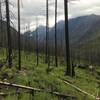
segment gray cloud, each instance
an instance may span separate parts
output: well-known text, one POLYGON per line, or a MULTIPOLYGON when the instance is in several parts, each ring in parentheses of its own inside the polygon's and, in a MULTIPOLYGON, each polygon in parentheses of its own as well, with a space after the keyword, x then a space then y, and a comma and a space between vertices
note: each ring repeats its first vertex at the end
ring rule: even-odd
MULTIPOLYGON (((23 7, 21 7, 21 26, 23 27, 28 23, 34 24, 35 22, 36 16, 38 16, 39 20, 39 24, 44 24, 45 26, 46 6, 46 0, 22 0, 23 2, 23 7)), ((69 17, 72 18, 70 17, 75 17, 84 15, 93 13, 98 14, 100 13, 99 10, 100 12, 100 0, 69 0, 69 17)), ((49 0, 49 18, 50 26, 54 25, 54 14, 55 12, 54 13, 55 9, 54 11, 55 7, 54 6, 55 0, 49 0)), ((64 0, 58 0, 58 20, 60 20, 64 19, 64 0)), ((14 7, 11 7, 12 12, 13 11, 16 18, 17 19, 17 0, 13 1, 15 0, 10 0, 10 2, 14 3, 14 7)), ((13 17, 12 19, 16 24, 17 22, 17 20, 13 20, 15 19, 13 17)))
POLYGON ((69 13, 71 16, 72 17, 82 16, 83 15, 95 13, 93 14, 100 14, 99 10, 100 12, 100 0, 79 0, 81 1, 77 1, 72 4, 69 4, 69 13))

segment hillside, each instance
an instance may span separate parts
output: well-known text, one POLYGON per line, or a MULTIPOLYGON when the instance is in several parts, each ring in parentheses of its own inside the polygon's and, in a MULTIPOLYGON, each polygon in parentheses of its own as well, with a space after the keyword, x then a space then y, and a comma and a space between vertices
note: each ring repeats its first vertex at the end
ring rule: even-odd
MULTIPOLYGON (((98 64, 96 63, 100 64, 99 63, 97 59, 100 59, 100 57, 97 55, 100 55, 100 49, 99 51, 100 47, 99 45, 100 41, 100 16, 98 15, 90 14, 92 15, 83 16, 71 19, 69 19, 69 29, 70 41, 70 45, 71 53, 73 57, 73 58, 77 58, 78 60, 83 59, 89 63, 89 62, 93 64, 93 63, 98 64), (93 55, 95 52, 95 56, 93 55)), ((65 45, 63 44, 65 44, 64 39, 65 39, 64 32, 64 21, 59 21, 57 24, 57 34, 58 46, 58 50, 59 54, 61 54, 62 55, 64 51, 65 49, 65 45), (61 52, 59 51, 63 51, 63 52, 61 52)), ((35 30, 38 30, 39 39, 39 43, 42 43, 39 45, 39 49, 40 47, 42 48, 44 47, 45 39, 45 26, 40 26, 35 30), (43 30, 44 28, 44 32, 43 30)), ((49 44, 50 48, 54 48, 54 41, 55 31, 55 27, 53 27, 49 29, 49 44)), ((36 31, 32 32, 31 31, 31 36, 35 37, 36 31)), ((52 49, 51 52, 54 52, 54 49, 52 49)), ((29 34, 28 32, 27 35, 29 34)))
POLYGON ((100 24, 100 16, 92 14, 93 15, 84 16, 76 18, 69 20, 69 32, 71 39, 71 41, 78 42, 83 42, 91 40, 96 38, 99 34, 100 28, 99 30, 100 24))
MULTIPOLYGON (((83 42, 95 39, 99 34, 100 30, 99 27, 100 29, 100 17, 99 15, 95 15, 93 14, 91 15, 83 16, 71 19, 69 19, 69 31, 70 39, 71 43, 79 42, 83 42)), ((57 24, 57 31, 58 41, 60 38, 62 34, 63 38, 64 40, 64 21, 59 21, 57 24)), ((45 26, 40 26, 35 30, 39 30, 38 31, 40 38, 42 33, 42 37, 45 37, 45 26)), ((50 27, 49 33, 50 39, 55 39, 53 38, 55 33, 54 34, 55 30, 54 32, 55 28, 53 26, 51 29, 50 27)), ((30 33, 33 34, 34 34, 34 32, 30 33)))
MULTIPOLYGON (((71 19, 69 19, 69 28, 70 42, 71 44, 78 45, 80 43, 82 44, 86 42, 96 40, 97 36, 99 39, 100 33, 99 35, 100 29, 100 17, 99 15, 95 15, 93 14, 91 15, 83 16, 71 19)), ((32 32, 30 31, 31 32, 27 32, 23 35, 24 39, 26 36, 26 38, 30 38, 34 39, 35 42, 36 35, 36 31, 38 31, 39 37, 39 43, 41 43, 41 46, 45 41, 44 42, 45 38, 45 33, 46 35, 45 30, 46 30, 45 26, 39 26, 36 30, 32 32)), ((59 21, 57 24, 57 34, 58 46, 60 46, 64 44, 64 21, 59 21)), ((53 27, 49 29, 49 40, 51 40, 50 42, 52 41, 53 43, 51 44, 55 44, 54 43, 55 27, 53 27)), ((4 22, 2 22, 2 27, 3 37, 1 33, 1 36, 0 35, 2 41, 3 38, 6 38, 6 23, 4 22)), ((15 35, 16 32, 15 29, 11 28, 12 33, 12 37, 13 39, 13 35, 17 37, 17 34, 15 35)), ((1 32, 1 28, 0 31, 1 32)), ((27 42, 29 42, 28 40, 27 42)))
MULTIPOLYGON (((71 19, 69 19, 69 26, 70 44, 71 53, 73 57, 74 58, 87 60, 88 62, 92 62, 97 64, 98 63, 99 65, 99 61, 98 60, 96 60, 100 58, 100 56, 97 55, 100 55, 100 45, 99 47, 100 39, 100 16, 92 14, 92 15, 83 16, 71 19), (93 55, 95 52, 95 56, 93 55)), ((39 26, 37 29, 32 32, 30 31, 25 33, 21 35, 21 48, 26 50, 31 51, 36 50, 36 32, 38 32, 39 53, 40 51, 44 52, 45 44, 45 38, 46 32, 45 34, 46 27, 44 26, 39 26)), ((57 35, 58 49, 59 55, 64 55, 65 46, 64 43, 65 45, 64 25, 64 21, 59 21, 57 24, 57 35), (64 52, 59 52, 62 51, 64 52)), ((54 43, 55 31, 55 27, 53 27, 49 29, 49 43, 50 51, 53 55, 55 46, 54 43)), ((4 45, 8 45, 4 42, 7 41, 6 36, 6 24, 4 21, 2 26, 4 27, 3 35, 3 37, 1 33, 1 43, 2 41, 4 45)), ((16 32, 13 32, 12 31, 12 36, 13 46, 17 47, 17 36, 16 31, 13 29, 11 29, 16 32), (16 38, 16 41, 13 41, 15 40, 16 38)))
MULTIPOLYGON (((0 68, 0 81, 9 82, 15 84, 23 85, 26 86, 30 86, 34 88, 43 89, 47 91, 54 91, 65 94, 70 95, 77 97, 77 99, 72 99, 75 100, 94 100, 94 99, 98 92, 100 87, 100 76, 97 77, 96 72, 100 73, 100 69, 99 67, 95 67, 95 69, 92 73, 92 71, 88 69, 82 69, 77 66, 75 67, 76 76, 72 78, 73 77, 66 76, 65 77, 64 72, 66 68, 64 64, 59 64, 59 67, 56 67, 52 66, 52 70, 48 73, 46 72, 47 68, 47 64, 44 64, 43 61, 42 55, 38 58, 40 59, 39 64, 40 65, 36 66, 36 56, 34 53, 26 52, 22 52, 22 70, 20 71, 17 70, 17 59, 14 59, 13 67, 14 68, 10 69, 5 65, 4 67, 0 68), (77 89, 72 86, 73 85, 75 86, 80 89, 77 89), (70 82, 70 84, 65 84, 68 82, 70 82), (82 92, 82 91, 86 91, 84 92, 86 93, 82 92), (71 83, 72 85, 70 85, 71 83), (79 90, 83 90, 81 91, 79 90)), ((16 98, 19 96, 20 100, 32 100, 28 98, 32 97, 31 96, 31 92, 29 91, 25 93, 24 94, 25 90, 24 91, 20 89, 19 90, 19 94, 18 96, 17 94, 17 90, 13 88, 3 88, 1 87, 2 94, 3 93, 7 93, 7 95, 2 97, 5 99, 3 100, 12 100, 12 98, 16 98), (9 95, 8 92, 10 93, 16 93, 13 95, 9 95), (10 89, 10 92, 9 91, 10 89)), ((33 95, 34 100, 59 100, 58 97, 48 93, 44 92, 34 92, 34 97, 33 95)), ((0 56, 1 58, 2 56, 1 49, 0 56)), ((71 98, 67 99, 70 100, 71 100, 71 98)), ((62 100, 61 98, 60 100, 62 100)))

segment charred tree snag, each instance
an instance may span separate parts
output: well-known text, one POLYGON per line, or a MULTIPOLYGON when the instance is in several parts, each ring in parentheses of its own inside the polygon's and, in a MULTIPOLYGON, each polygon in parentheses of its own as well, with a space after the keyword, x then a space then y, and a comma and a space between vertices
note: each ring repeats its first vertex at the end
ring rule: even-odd
POLYGON ((21 70, 21 51, 20 38, 20 1, 18 0, 18 70, 21 70))
POLYGON ((36 50, 37 62, 37 67, 39 64, 39 49, 38 46, 39 48, 38 41, 38 18, 36 18, 36 50))
POLYGON ((1 33, 0 42, 0 46, 3 46, 3 42, 2 37, 3 39, 2 27, 2 9, 1 11, 2 7, 2 2, 0 0, 0 35, 1 33))
POLYGON ((49 5, 48 0, 46 0, 46 60, 45 58, 46 63, 48 63, 47 73, 48 71, 49 73, 50 65, 50 61, 49 48, 49 16, 48 9, 49 11, 48 7, 48 3, 49 5))
POLYGON ((48 0, 46 0, 46 50, 45 54, 46 52, 45 57, 46 55, 45 59, 46 64, 48 62, 47 58, 48 60, 48 0))
POLYGON ((8 45, 8 53, 7 57, 8 63, 8 67, 11 68, 12 66, 12 48, 11 39, 11 35, 10 24, 10 20, 9 7, 9 0, 5 0, 6 6, 6 12, 7 26, 7 31, 8 45))
POLYGON ((71 74, 71 70, 70 57, 70 53, 69 44, 69 40, 68 27, 68 0, 64 0, 64 4, 65 14, 65 43, 66 49, 65 47, 66 51, 66 68, 65 75, 72 76, 71 74))
POLYGON ((0 33, 2 33, 2 14, 1 7, 2 9, 1 2, 0 0, 0 22, 1 20, 0 25, 0 33))
POLYGON ((57 0, 55 0, 55 62, 56 68, 58 66, 58 62, 57 53, 57 0))

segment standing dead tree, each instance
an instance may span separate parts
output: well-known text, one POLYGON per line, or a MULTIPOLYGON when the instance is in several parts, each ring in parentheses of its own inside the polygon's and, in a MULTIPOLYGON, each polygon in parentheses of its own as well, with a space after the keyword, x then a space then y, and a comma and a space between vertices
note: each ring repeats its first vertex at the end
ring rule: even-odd
POLYGON ((65 14, 65 43, 66 49, 65 47, 66 51, 66 68, 65 75, 67 75, 72 76, 72 72, 71 69, 72 71, 70 59, 70 54, 69 43, 69 39, 68 26, 68 0, 64 0, 64 4, 65 14))
POLYGON ((21 70, 21 46, 20 43, 21 45, 20 40, 20 0, 18 0, 18 67, 19 65, 18 69, 21 70))
POLYGON ((46 63, 48 63, 48 67, 47 70, 49 70, 50 65, 50 61, 49 48, 49 12, 48 14, 49 7, 48 9, 49 4, 48 0, 46 0, 46 63))
MULTIPOLYGON (((0 32, 2 35, 2 1, 0 1, 0 32)), ((1 35, 0 40, 1 44, 0 44, 2 47, 2 37, 1 35)))
POLYGON ((56 68, 58 66, 58 62, 57 51, 57 0, 55 0, 55 62, 56 68))
POLYGON ((7 31, 8 45, 8 53, 7 57, 8 63, 8 67, 11 68, 12 66, 12 48, 11 39, 11 35, 10 24, 10 20, 9 7, 9 0, 5 0, 6 8, 6 12, 7 26, 7 31))
POLYGON ((37 62, 37 67, 39 63, 39 49, 38 40, 39 42, 38 37, 38 18, 36 18, 36 50, 37 62))
POLYGON ((46 52, 45 57, 46 55, 45 60, 46 64, 48 61, 48 0, 46 0, 46 51, 45 54, 46 52))
POLYGON ((0 22, 1 20, 0 25, 1 23, 0 28, 0 32, 2 32, 2 10, 1 12, 2 6, 2 2, 0 0, 0 22))

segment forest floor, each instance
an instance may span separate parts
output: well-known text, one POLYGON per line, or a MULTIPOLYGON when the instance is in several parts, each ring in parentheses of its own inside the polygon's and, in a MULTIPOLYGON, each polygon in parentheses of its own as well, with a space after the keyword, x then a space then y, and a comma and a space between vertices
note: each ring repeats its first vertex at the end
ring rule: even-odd
MULTIPOLYGON (((64 75, 66 67, 65 68, 64 64, 59 64, 59 67, 51 66, 51 70, 48 74, 47 71, 46 72, 48 65, 43 63, 44 61, 44 57, 40 55, 39 62, 40 62, 38 66, 36 66, 36 55, 33 53, 26 52, 22 52, 22 70, 20 71, 17 70, 18 64, 17 65, 18 60, 16 56, 13 61, 13 65, 11 69, 9 69, 6 65, 1 68, 0 69, 0 80, 2 81, 6 81, 12 83, 28 86, 30 86, 36 88, 50 90, 59 92, 65 94, 70 94, 75 96, 79 99, 77 100, 95 100, 91 95, 95 96, 99 93, 100 89, 100 67, 95 66, 95 71, 92 72, 88 69, 84 69, 78 68, 76 65, 75 72, 76 74, 74 78, 67 76, 64 75), (79 89, 83 91, 86 93, 83 93, 78 90, 79 89), (68 81, 71 84, 67 84, 68 81), (79 88, 77 89, 74 87, 76 87, 79 88), (6 80, 5 78, 6 75, 6 80), (74 85, 72 86, 70 85, 74 85)), ((58 100, 58 98, 47 93, 35 93, 34 98, 34 100, 58 100)), ((30 98, 30 94, 21 93, 20 96, 20 100, 32 100, 28 98, 30 98)), ((2 100, 18 100, 14 98, 16 98, 16 95, 10 95, 8 96, 3 98, 2 100)), ((6 53, 4 50, 0 50, 0 61, 3 59, 5 59, 5 55, 6 53), (3 51, 3 54, 2 52, 3 51)), ((16 90, 10 89, 9 88, 6 92, 13 91, 15 91, 16 90)), ((1 92, 5 92, 6 89, 0 89, 1 92)))

